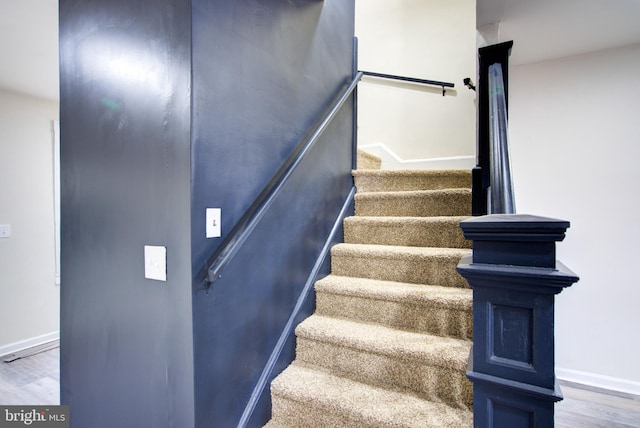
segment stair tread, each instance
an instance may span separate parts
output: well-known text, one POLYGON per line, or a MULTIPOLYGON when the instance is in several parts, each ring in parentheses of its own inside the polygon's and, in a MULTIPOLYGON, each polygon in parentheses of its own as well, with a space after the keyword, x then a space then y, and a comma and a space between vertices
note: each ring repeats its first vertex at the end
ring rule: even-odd
POLYGON ((370 244, 356 244, 342 243, 334 246, 331 251, 331 265, 332 273, 341 276, 355 277, 421 284, 437 285, 453 287, 469 288, 468 283, 457 273, 456 268, 461 258, 469 254, 472 250, 463 248, 419 247, 370 244))
POLYGON ((375 192, 384 191, 455 188, 471 188, 471 172, 468 170, 357 170, 352 172, 358 192, 367 191, 375 192))
POLYGON ((421 284, 336 275, 332 274, 316 282, 316 313, 325 316, 342 318, 360 322, 373 323, 403 330, 426 333, 441 336, 471 339, 473 334, 472 325, 472 290, 468 288, 421 284))
MULTIPOLYGON (((473 418, 471 412, 450 407, 445 404, 424 400, 408 394, 384 389, 364 384, 294 363, 276 378, 272 384, 272 391, 275 397, 282 397, 301 404, 300 412, 304 412, 308 407, 313 406, 326 413, 333 413, 342 418, 345 426, 427 427, 456 427, 471 426, 473 418)), ((278 414, 274 414, 273 426, 296 426, 279 421, 278 414)))
POLYGON ((463 188, 444 188, 441 189, 404 190, 380 191, 361 191, 356 193, 355 198, 358 199, 372 199, 407 198, 419 196, 428 196, 467 195, 471 195, 471 189, 463 188))
POLYGON ((466 169, 441 169, 437 170, 421 169, 357 169, 352 171, 352 176, 362 176, 366 175, 369 176, 392 177, 400 176, 404 177, 409 176, 438 177, 443 177, 455 175, 467 177, 471 178, 471 171, 466 169))
POLYGON ((341 243, 333 246, 331 252, 332 257, 343 255, 368 256, 380 258, 394 259, 411 258, 409 259, 436 257, 445 258, 453 257, 456 258, 461 258, 471 253, 471 249, 457 248, 429 247, 418 247, 389 245, 367 244, 341 243))
POLYGON ((471 214, 471 190, 466 188, 444 188, 446 189, 426 190, 378 191, 367 192, 359 190, 355 195, 355 215, 360 216, 396 216, 419 217, 448 216, 467 216, 471 214))
POLYGON ((351 243, 387 245, 434 247, 448 246, 458 248, 471 248, 471 241, 466 240, 459 225, 461 221, 468 219, 468 216, 435 216, 431 217, 373 216, 352 216, 344 218, 344 242, 351 243))
POLYGON ((456 226, 462 221, 469 219, 471 216, 427 216, 423 217, 417 216, 350 216, 343 219, 347 222, 368 222, 376 224, 391 224, 401 226, 407 224, 455 224, 456 226))
POLYGON ((404 331, 380 325, 363 323, 345 319, 335 318, 314 314, 301 323, 296 329, 298 339, 302 338, 332 343, 337 343, 343 346, 383 355, 389 355, 401 360, 418 360, 430 366, 462 371, 466 369, 471 342, 467 340, 448 337, 444 337, 415 332, 404 331))
POLYGON ((416 304, 431 305, 436 304, 440 306, 472 311, 472 289, 446 287, 435 285, 415 284, 381 280, 333 275, 330 275, 318 281, 315 286, 317 293, 329 293, 350 296, 360 297, 377 300, 386 300, 416 304))

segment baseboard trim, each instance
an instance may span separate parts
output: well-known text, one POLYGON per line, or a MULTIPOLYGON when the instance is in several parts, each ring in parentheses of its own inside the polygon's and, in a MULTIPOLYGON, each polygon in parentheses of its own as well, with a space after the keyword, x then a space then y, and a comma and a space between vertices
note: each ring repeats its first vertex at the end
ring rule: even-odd
POLYGON ((358 148, 368 152, 382 159, 382 169, 473 169, 476 163, 476 159, 475 155, 454 156, 433 158, 415 159, 402 159, 388 147, 382 143, 377 143, 366 145, 359 145, 358 148))
POLYGON ((622 393, 640 396, 640 382, 619 378, 612 377, 593 373, 569 369, 565 369, 556 367, 555 371, 557 379, 577 384, 622 393))
POLYGON ((4 357, 4 356, 22 351, 32 347, 38 346, 52 341, 59 340, 60 336, 60 331, 55 331, 50 333, 43 335, 30 338, 16 342, 5 345, 0 346, 0 357, 4 357))
POLYGON ((293 332, 296 326, 294 322, 298 315, 306 299, 318 278, 321 269, 327 258, 330 254, 332 244, 343 221, 354 199, 356 188, 352 187, 334 224, 314 265, 300 294, 292 312, 280 335, 278 340, 254 388, 237 426, 242 428, 246 427, 249 422, 259 400, 265 390, 273 377, 273 371, 278 360, 283 350, 288 338, 293 332))

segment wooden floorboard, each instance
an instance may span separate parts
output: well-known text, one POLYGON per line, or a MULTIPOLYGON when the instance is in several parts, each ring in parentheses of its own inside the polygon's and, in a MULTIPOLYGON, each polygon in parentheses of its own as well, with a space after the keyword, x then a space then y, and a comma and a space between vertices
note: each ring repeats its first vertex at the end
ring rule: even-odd
MULTIPOLYGON (((559 382, 565 399, 555 406, 555 428, 640 428, 640 396, 636 396, 601 390, 564 382, 559 382)), ((0 405, 52 405, 59 404, 59 347, 8 363, 0 362, 0 405)))
POLYGON ((640 428, 640 396, 635 396, 590 388, 581 385, 561 383, 561 389, 565 399, 555 405, 555 427, 560 428, 585 428, 640 428))
POLYGON ((60 403, 59 390, 59 347, 55 349, 40 353, 8 363, 0 362, 0 405, 55 405, 60 403))

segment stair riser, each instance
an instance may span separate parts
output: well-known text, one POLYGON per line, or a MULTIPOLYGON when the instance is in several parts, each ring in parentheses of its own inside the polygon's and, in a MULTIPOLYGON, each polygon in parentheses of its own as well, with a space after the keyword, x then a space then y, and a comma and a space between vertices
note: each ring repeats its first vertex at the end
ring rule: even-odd
POLYGON ((435 303, 431 306, 419 305, 403 302, 369 299, 364 297, 340 295, 321 292, 316 293, 316 313, 320 315, 350 319, 363 322, 379 324, 404 330, 472 340, 472 314, 471 309, 459 309, 439 307, 435 303))
POLYGON ((434 192, 403 194, 385 194, 387 197, 381 197, 379 193, 355 194, 355 215, 360 216, 408 216, 419 217, 442 216, 466 216, 471 215, 471 192, 462 191, 453 193, 434 192))
POLYGON ((273 414, 274 418, 266 428, 335 427, 375 427, 456 428, 471 427, 473 423, 473 414, 466 409, 453 408, 441 402, 431 402, 423 400, 414 395, 391 391, 328 374, 320 369, 313 369, 294 363, 275 379, 271 387, 274 406, 273 414))
MULTIPOLYGON (((286 427, 289 428, 310 427, 319 428, 333 428, 337 427, 352 428, 359 428, 363 427, 363 420, 351 419, 344 412, 340 413, 336 413, 336 409, 332 408, 328 409, 317 407, 317 403, 309 402, 302 403, 274 394, 272 400, 272 417, 279 423, 272 428, 286 427)), ((268 424, 265 428, 271 428, 268 424)))
POLYGON ((361 222, 355 221, 344 221, 344 242, 348 243, 363 244, 390 245, 420 247, 471 248, 472 243, 464 238, 462 230, 457 223, 449 224, 395 224, 367 222, 361 222))
POLYGON ((332 254, 332 274, 340 276, 355 277, 420 284, 425 284, 455 287, 468 287, 467 282, 456 272, 456 267, 460 260, 460 257, 415 257, 407 259, 398 258, 390 259, 368 255, 360 256, 352 254, 332 254))
POLYGON ((358 192, 408 191, 415 190, 430 190, 460 188, 471 188, 471 176, 469 172, 441 174, 437 172, 432 172, 425 175, 424 172, 415 175, 407 174, 399 174, 389 171, 381 171, 383 172, 369 174, 359 173, 354 174, 354 180, 358 192))
POLYGON ((296 358, 299 363, 320 367, 362 383, 366 383, 383 388, 408 390, 422 398, 429 400, 441 400, 452 407, 472 409, 472 384, 466 377, 464 368, 450 369, 428 365, 428 361, 409 358, 403 359, 398 355, 385 355, 372 353, 362 350, 338 345, 340 344, 322 342, 298 336, 297 341, 296 358))
POLYGON ((273 420, 264 427, 267 428, 300 428, 304 427, 323 428, 337 428, 389 427, 400 428, 471 428, 473 424, 470 418, 457 415, 446 418, 439 418, 435 415, 429 415, 433 420, 429 421, 419 417, 410 422, 406 423, 376 419, 370 415, 369 409, 362 409, 359 413, 344 411, 337 411, 335 407, 319 407, 315 401, 296 401, 274 393, 272 404, 273 420))

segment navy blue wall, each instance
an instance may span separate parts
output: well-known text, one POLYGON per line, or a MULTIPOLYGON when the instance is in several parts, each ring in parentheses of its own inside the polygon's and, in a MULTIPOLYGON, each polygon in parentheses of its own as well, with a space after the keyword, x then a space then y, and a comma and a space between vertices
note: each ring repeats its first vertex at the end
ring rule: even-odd
MULTIPOLYGON (((196 384, 196 413, 199 426, 205 426, 212 421, 221 426, 235 426, 248 403, 251 394, 299 298, 307 300, 297 317, 298 323, 313 311, 313 293, 302 297, 303 288, 338 215, 352 184, 348 174, 351 160, 351 148, 344 140, 351 130, 351 116, 345 113, 308 156, 283 190, 282 194, 235 258, 225 270, 221 279, 215 282, 208 294, 201 292, 194 297, 194 329, 196 384)), ((268 400, 269 388, 267 384, 257 410, 258 414, 268 418, 270 405, 268 400)), ((293 343, 289 343, 278 359, 285 365, 293 359, 293 343)), ((267 420, 258 420, 255 426, 260 426, 267 420)), ((329 273, 326 265, 321 274, 329 273)), ((277 368, 270 376, 277 374, 277 368)))
POLYGON ((222 228, 223 238, 247 209, 330 101, 351 78, 354 25, 353 0, 328 0, 323 2, 299 0, 284 1, 260 0, 193 0, 193 266, 195 272, 203 268, 207 259, 220 243, 221 239, 205 239, 205 208, 210 207, 222 208, 222 228))
MULTIPOLYGON (((71 406, 72 427, 183 427, 236 426, 243 415, 248 426, 260 426, 270 417, 268 382, 257 382, 263 373, 268 381, 294 357, 293 327, 314 309, 311 275, 351 188, 352 104, 347 103, 321 140, 310 151, 252 235, 207 295, 192 283, 222 239, 205 239, 205 207, 222 208, 222 231, 225 236, 329 104, 352 78, 354 0, 303 1, 239 0, 60 0, 62 192, 61 382, 62 402, 71 406), (143 246, 156 245, 167 247, 167 282, 144 279, 143 246)), ((317 273, 322 276, 330 268, 326 259, 317 273)), ((341 239, 340 230, 331 239, 341 239)))
MULTIPOLYGON (((354 0, 299 1, 241 0, 193 0, 193 150, 192 245, 194 273, 200 272, 222 239, 205 239, 205 211, 207 207, 222 208, 222 232, 224 238, 332 100, 351 81, 354 25, 354 0)), ((254 392, 255 411, 248 420, 250 426, 261 426, 269 416, 269 386, 264 389, 255 386, 263 370, 270 379, 293 358, 293 341, 290 336, 272 372, 267 363, 299 297, 306 302, 296 318, 301 319, 313 310, 313 296, 301 296, 306 281, 350 189, 352 110, 348 102, 337 120, 292 177, 291 181, 240 252, 208 293, 194 293, 194 332, 196 387, 196 421, 198 426, 236 426, 254 392)))
POLYGON ((193 357, 191 308, 190 203, 190 3, 180 0, 60 0, 61 156, 62 180, 61 401, 70 406, 72 427, 193 427, 193 357), (144 279, 143 249, 145 245, 167 246, 167 283, 144 279))

